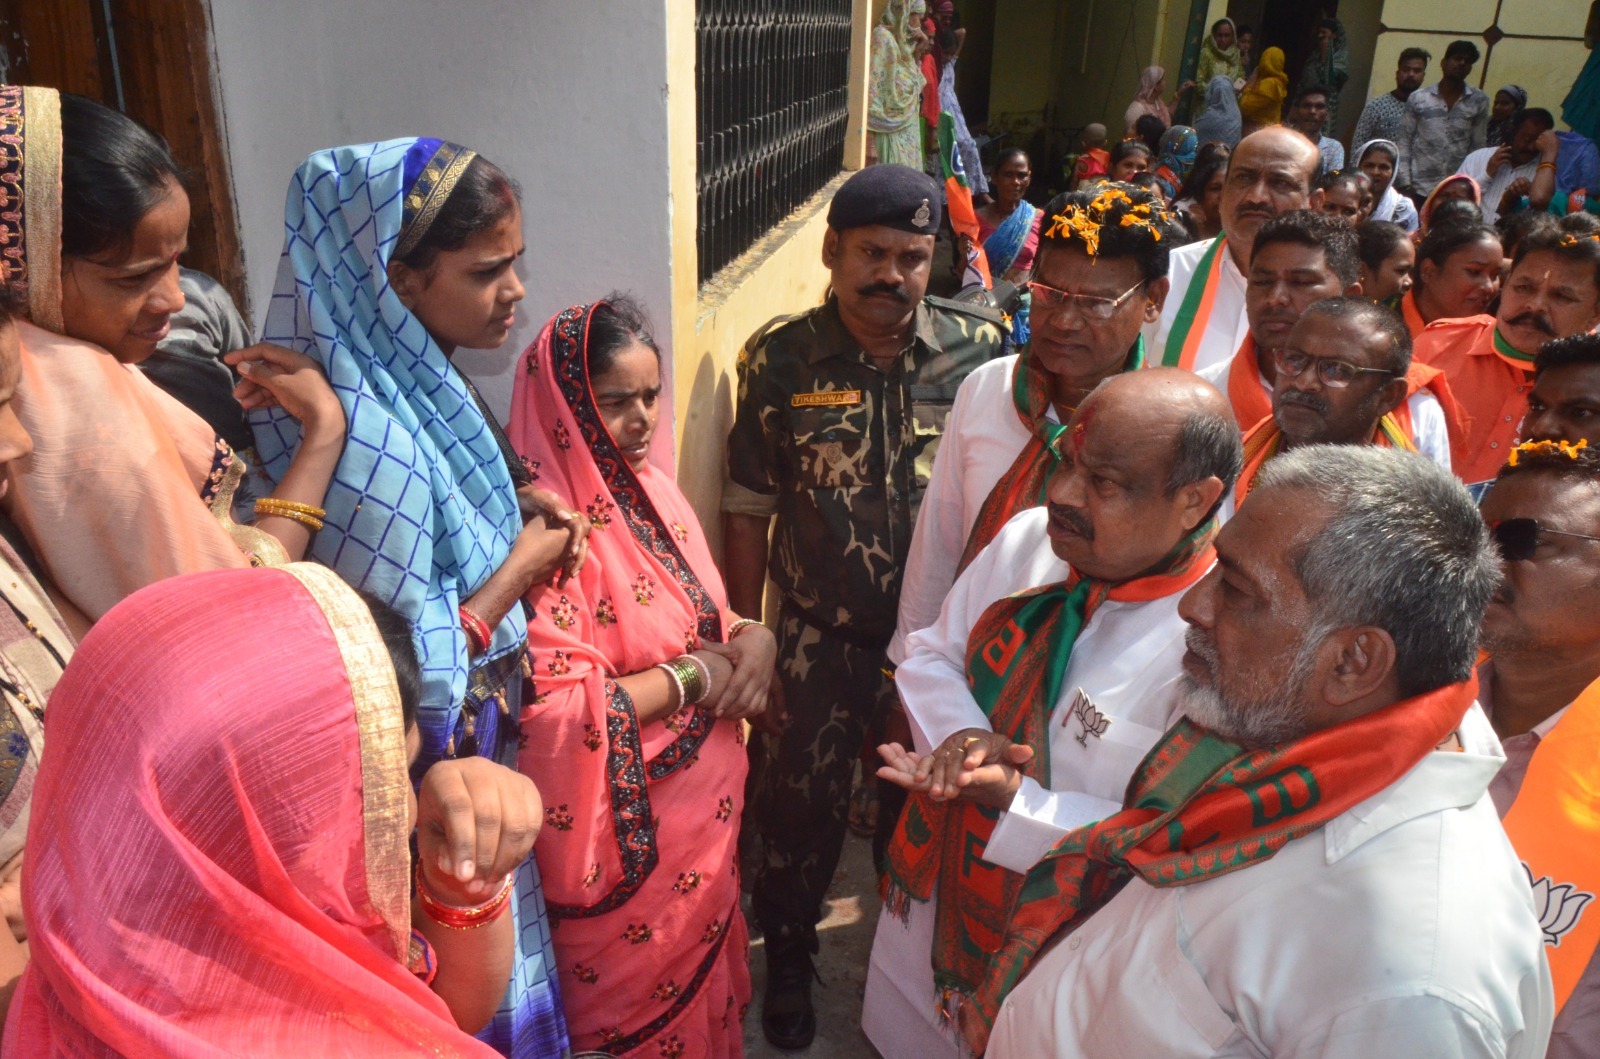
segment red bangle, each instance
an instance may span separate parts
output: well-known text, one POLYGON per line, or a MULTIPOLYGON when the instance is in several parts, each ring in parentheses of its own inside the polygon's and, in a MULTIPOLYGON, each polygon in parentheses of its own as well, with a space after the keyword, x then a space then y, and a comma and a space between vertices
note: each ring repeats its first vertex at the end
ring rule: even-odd
POLYGON ((506 911, 514 885, 514 872, 508 873, 503 883, 494 896, 480 905, 463 908, 442 903, 430 895, 425 884, 420 862, 416 869, 415 884, 418 897, 424 913, 429 919, 450 929, 465 930, 478 928, 496 920, 506 911))
POLYGON ((469 642, 469 655, 486 653, 492 643, 492 632, 485 620, 474 613, 463 604, 458 609, 461 624, 469 642))

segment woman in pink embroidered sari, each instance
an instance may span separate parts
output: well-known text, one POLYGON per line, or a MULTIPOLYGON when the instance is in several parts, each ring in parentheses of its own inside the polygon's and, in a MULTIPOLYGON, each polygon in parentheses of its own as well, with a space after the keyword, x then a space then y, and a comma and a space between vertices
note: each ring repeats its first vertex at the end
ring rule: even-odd
POLYGON ((416 821, 421 884, 436 901, 460 907, 484 904, 527 854, 543 812, 528 779, 480 757, 434 764, 414 799, 406 766, 421 746, 413 721, 421 682, 407 624, 396 613, 369 605, 325 566, 303 564, 183 575, 143 589, 112 609, 86 637, 50 699, 49 746, 35 788, 23 880, 32 959, 8 1013, 2 1056, 257 1057, 496 1056, 467 1032, 488 1021, 511 973, 513 917, 503 913, 468 931, 446 927, 412 904, 409 839, 416 821), (467 799, 461 812, 446 811, 447 796, 467 799))
POLYGON ((573 1045, 622 1055, 717 1057, 742 1055, 742 1018, 751 991, 736 858, 746 765, 741 718, 763 710, 776 650, 771 632, 728 612, 723 585, 694 512, 670 476, 648 460, 661 386, 659 355, 637 308, 626 298, 559 312, 529 351, 516 385, 508 434, 540 484, 585 506, 591 525, 588 563, 565 587, 539 587, 528 598, 533 688, 522 713, 521 769, 542 789, 547 820, 536 852, 552 921, 562 989, 573 1045), (710 678, 685 684, 657 667, 687 652, 710 678))

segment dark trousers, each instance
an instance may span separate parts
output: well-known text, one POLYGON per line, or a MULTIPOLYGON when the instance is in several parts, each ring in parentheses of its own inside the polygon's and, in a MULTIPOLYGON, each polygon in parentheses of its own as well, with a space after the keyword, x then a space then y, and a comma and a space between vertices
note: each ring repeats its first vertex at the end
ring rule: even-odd
POLYGON ((887 661, 883 650, 851 645, 786 609, 779 620, 777 669, 785 696, 788 722, 780 736, 762 735, 764 756, 750 814, 760 837, 752 896, 756 921, 769 936, 784 926, 811 928, 821 919, 822 904, 841 855, 854 772, 867 732, 874 731, 894 695, 893 682, 882 673, 887 661))

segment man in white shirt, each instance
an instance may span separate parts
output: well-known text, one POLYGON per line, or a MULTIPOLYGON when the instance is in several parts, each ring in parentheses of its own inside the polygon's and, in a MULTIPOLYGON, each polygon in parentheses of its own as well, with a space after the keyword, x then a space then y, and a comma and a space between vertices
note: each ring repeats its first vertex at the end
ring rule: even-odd
MULTIPOLYGON (((1250 330, 1234 357, 1198 372, 1226 392, 1244 434, 1271 415, 1277 356, 1307 308, 1324 298, 1361 295, 1359 238, 1352 227, 1324 215, 1305 210, 1288 212, 1266 223, 1257 235, 1250 260, 1246 293, 1246 312, 1250 330)), ((1444 388, 1443 374, 1420 366, 1409 373, 1403 425, 1415 448, 1447 469, 1450 465, 1450 442, 1446 416, 1431 387, 1444 388)))
POLYGON ((1233 356, 1249 329, 1245 313, 1245 276, 1255 235, 1269 219, 1291 210, 1307 208, 1321 157, 1316 147, 1291 128, 1276 126, 1257 131, 1241 140, 1230 159, 1221 200, 1222 236, 1176 249, 1171 256, 1169 293, 1157 323, 1145 330, 1151 363, 1198 371, 1233 356))
POLYGON ((1463 486, 1425 458, 1364 446, 1318 446, 1276 459, 1217 539, 1218 564, 1179 604, 1188 624, 1182 719, 1132 777, 1124 811, 1067 837, 1031 871, 988 980, 960 1017, 968 1039, 994 1059, 1087 1056, 1316 1056, 1322 1059, 1437 1056, 1530 1059, 1543 1056, 1553 1017, 1552 984, 1528 887, 1486 791, 1504 760, 1494 743, 1468 750, 1478 621, 1500 577, 1493 542, 1463 486))
POLYGON ((1049 479, 1049 505, 1018 514, 955 582, 934 625, 913 635, 895 680, 912 726, 914 748, 886 744, 880 778, 913 791, 889 851, 890 895, 873 945, 862 1027, 886 1059, 950 1053, 957 1041, 939 1007, 939 988, 974 988, 985 966, 980 949, 1001 929, 1022 873, 1070 829, 1116 811, 1128 776, 1173 717, 1183 636, 1176 600, 1209 566, 1214 511, 1236 476, 1242 457, 1236 429, 1220 392, 1187 372, 1163 369, 1113 376, 1081 403, 1062 442, 1063 464, 1049 479))
POLYGON ((1020 510, 1041 504, 1044 484, 1056 461, 1051 444, 1081 400, 1107 377, 1146 366, 1141 326, 1156 319, 1165 300, 1171 230, 1159 197, 1146 190, 1103 184, 1058 196, 1045 208, 1033 273, 1034 289, 1030 343, 1021 353, 991 361, 968 376, 956 394, 916 523, 898 605, 898 624, 887 654, 895 666, 905 660, 907 637, 932 623, 960 569, 1020 510))
POLYGON ((1486 224, 1494 225, 1503 212, 1509 212, 1524 194, 1529 195, 1529 208, 1540 212, 1547 207, 1555 189, 1556 161, 1560 144, 1553 130, 1554 120, 1550 112, 1541 108, 1527 108, 1516 115, 1510 142, 1496 147, 1485 147, 1468 153, 1457 172, 1476 180, 1482 189, 1482 210, 1486 224), (1542 169, 1550 174, 1547 180, 1537 181, 1542 169))
MULTIPOLYGON (((1511 842, 1527 870, 1555 985, 1556 1011, 1548 1059, 1582 1059, 1593 1056, 1600 1041, 1600 910, 1592 896, 1600 891, 1600 761, 1595 751, 1600 724, 1600 450, 1573 441, 1535 441, 1516 448, 1517 464, 1504 468, 1481 505, 1504 559, 1505 583, 1493 597, 1482 622, 1482 640, 1491 657, 1479 667, 1480 699, 1502 741, 1507 761, 1489 788, 1511 842)), ((1560 342, 1596 342, 1595 335, 1560 342)))

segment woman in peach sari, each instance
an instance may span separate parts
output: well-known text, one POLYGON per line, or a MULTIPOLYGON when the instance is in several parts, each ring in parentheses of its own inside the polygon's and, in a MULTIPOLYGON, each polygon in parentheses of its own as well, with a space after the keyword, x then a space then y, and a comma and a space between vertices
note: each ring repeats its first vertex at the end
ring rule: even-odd
POLYGON ((0 281, 26 287, 29 321, 19 326, 23 358, 14 405, 36 451, 6 468, 11 488, 4 504, 55 586, 64 619, 78 635, 122 598, 156 580, 191 571, 285 562, 303 556, 319 521, 315 518, 344 443, 344 411, 314 361, 279 347, 255 345, 228 358, 295 416, 310 440, 292 472, 283 476, 272 498, 258 503, 255 525, 237 525, 229 515, 233 490, 246 469, 205 421, 147 380, 134 365, 152 353, 184 299, 177 286, 177 258, 187 241, 189 204, 172 157, 153 134, 115 111, 53 89, 0 85, 0 182, 7 205, 0 212, 0 281))
POLYGON ((523 701, 521 767, 545 795, 546 827, 536 852, 552 921, 561 986, 574 1046, 618 1055, 718 1057, 742 1055, 742 1020, 750 989, 736 856, 746 766, 741 718, 764 709, 776 644, 766 627, 728 612, 724 588, 695 514, 671 477, 648 459, 661 389, 659 356, 638 307, 624 297, 562 311, 546 326, 517 376, 509 435, 542 484, 584 506, 591 525, 588 563, 566 586, 535 588, 528 631, 534 689, 523 701))
POLYGON ((467 1035, 490 1019, 511 970, 510 872, 529 853, 542 811, 528 779, 482 758, 436 763, 414 797, 407 770, 420 745, 414 724, 420 679, 408 627, 392 610, 366 602, 329 570, 310 563, 278 569, 214 571, 171 579, 136 593, 111 611, 86 638, 50 701, 50 750, 39 772, 23 879, 33 958, 10 1010, 1 1056, 16 1057, 109 1055, 182 1057, 495 1056, 494 1050, 467 1035), (240 645, 252 678, 218 662, 218 644, 240 645), (415 827, 419 865, 413 877, 408 841, 415 827), (459 930, 455 920, 470 916, 477 927, 459 930))

